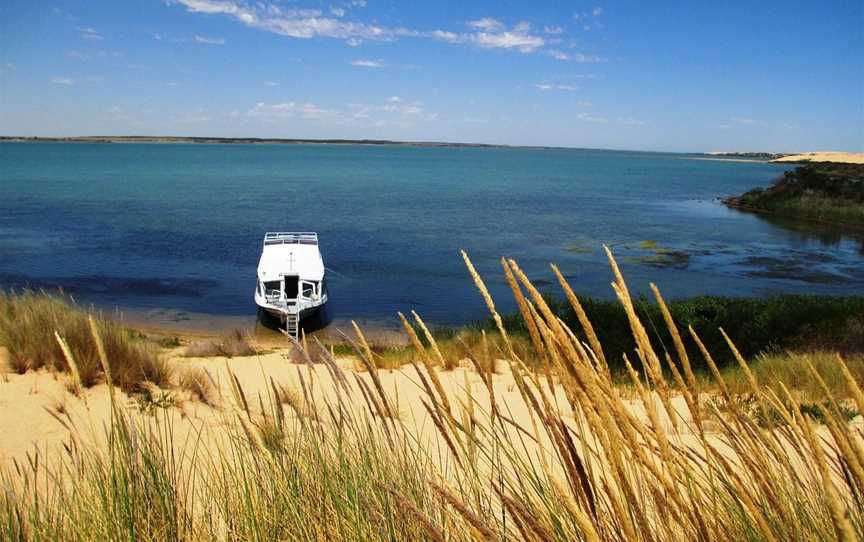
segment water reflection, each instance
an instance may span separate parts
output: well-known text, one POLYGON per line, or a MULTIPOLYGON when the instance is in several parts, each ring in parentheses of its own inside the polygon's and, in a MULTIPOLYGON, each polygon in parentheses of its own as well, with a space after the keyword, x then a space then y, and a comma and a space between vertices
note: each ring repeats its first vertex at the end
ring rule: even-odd
POLYGON ((838 247, 845 242, 854 243, 857 247, 858 255, 864 255, 864 230, 813 221, 800 220, 787 217, 769 214, 751 212, 734 208, 734 211, 754 216, 762 221, 793 233, 800 241, 815 241, 826 247, 838 247))

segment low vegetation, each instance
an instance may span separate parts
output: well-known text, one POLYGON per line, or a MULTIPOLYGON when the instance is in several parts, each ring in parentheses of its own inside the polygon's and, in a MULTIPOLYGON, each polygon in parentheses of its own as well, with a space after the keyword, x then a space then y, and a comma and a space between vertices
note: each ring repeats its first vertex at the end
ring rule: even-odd
MULTIPOLYGON (((749 358, 780 360, 786 358, 780 352, 812 353, 823 352, 864 355, 864 297, 845 296, 779 295, 760 298, 745 298, 702 296, 670 301, 666 305, 675 324, 684 329, 692 326, 708 350, 713 352, 718 366, 738 370, 734 354, 729 350, 721 329, 735 340, 740 353, 749 358)), ((617 301, 579 297, 579 304, 585 319, 589 321, 615 377, 629 378, 623 359, 624 354, 630 355, 638 346, 628 327, 628 316, 617 301)), ((462 328, 440 326, 430 330, 449 366, 465 360, 485 342, 491 352, 502 353, 502 345, 495 320, 490 318, 462 328)), ((674 354, 674 340, 665 322, 662 309, 654 300, 636 296, 633 300, 634 311, 645 324, 652 347, 662 353, 674 354)), ((530 366, 543 360, 535 355, 526 321, 519 312, 501 316, 502 324, 516 353, 530 366)), ((573 304, 545 292, 543 298, 551 313, 564 322, 581 341, 589 340, 573 304)), ((410 362, 414 354, 412 346, 372 344, 371 348, 379 368, 397 368, 410 362)), ((693 360, 693 370, 708 376, 708 367, 702 358, 698 342, 686 335, 680 338, 687 353, 693 360)), ((337 354, 351 354, 352 346, 344 344, 335 346, 337 354)), ((421 342, 428 347, 428 339, 417 329, 421 342)))
POLYGON ((250 344, 247 334, 237 328, 232 331, 219 337, 204 339, 193 342, 187 346, 183 354, 186 357, 238 357, 255 355, 256 351, 250 344))
POLYGON ((65 343, 76 366, 77 375, 76 382, 87 388, 104 381, 104 371, 100 362, 98 345, 94 342, 91 326, 95 326, 103 341, 104 351, 111 363, 110 370, 115 384, 127 392, 142 391, 142 383, 149 382, 159 385, 168 385, 171 377, 170 366, 160 357, 158 346, 141 338, 138 334, 98 314, 80 310, 71 299, 39 292, 24 291, 13 294, 0 293, 0 343, 8 350, 10 366, 18 373, 44 368, 64 372, 72 371, 62 347, 65 343))
POLYGON ((757 188, 739 196, 727 198, 723 202, 732 207, 763 212, 767 212, 788 217, 834 223, 859 227, 864 227, 864 164, 817 163, 798 167, 793 171, 787 172, 768 188, 757 188))
MULTIPOLYGON (((0 477, 0 538, 8 540, 563 540, 610 541, 737 540, 860 540, 864 535, 864 450, 858 416, 864 409, 859 360, 847 365, 842 358, 801 359, 797 367, 813 385, 806 403, 785 388, 784 378, 806 378, 791 371, 773 372, 775 359, 763 356, 749 365, 730 339, 722 337, 740 372, 720 369, 696 328, 676 325, 658 291, 655 299, 671 340, 666 352, 653 348, 651 324, 642 318, 610 253, 617 293, 635 349, 621 356, 632 387, 624 395, 612 379, 606 346, 585 318, 574 328, 563 322, 513 261, 501 261, 524 319, 535 362, 526 364, 467 255, 465 261, 489 307, 518 399, 497 403, 494 384, 499 378, 490 362, 489 333, 479 333, 480 343, 463 342, 479 382, 472 391, 443 389, 438 367, 447 367, 449 356, 417 314, 401 320, 415 350, 412 371, 423 390, 427 422, 411 426, 395 410, 393 397, 384 390, 373 352, 359 329, 355 329, 356 354, 368 372, 362 376, 343 371, 320 344, 309 344, 328 371, 320 374, 337 394, 330 399, 312 394, 326 383, 302 379, 302 391, 285 390, 271 381, 272 393, 251 399, 229 373, 232 404, 215 434, 204 424, 193 438, 176 436, 168 408, 142 422, 115 405, 105 451, 75 443, 57 464, 32 455, 28 464, 17 463, 0 477), (704 394, 683 338, 692 338, 718 392, 704 394), (513 411, 527 408, 527 422, 516 421, 513 411), (207 434, 221 438, 212 445, 197 445, 207 434), (843 385, 847 399, 830 393, 843 385)), ((581 305, 564 282, 565 293, 579 316, 581 305)))

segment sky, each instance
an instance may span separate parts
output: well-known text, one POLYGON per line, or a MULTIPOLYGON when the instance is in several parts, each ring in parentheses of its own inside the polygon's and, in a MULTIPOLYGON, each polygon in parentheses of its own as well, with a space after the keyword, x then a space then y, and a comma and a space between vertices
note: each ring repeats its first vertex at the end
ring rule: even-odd
POLYGON ((259 0, 1 0, 0 5, 0 135, 186 135, 190 136, 385 139, 671 151, 864 151, 864 1, 788 1, 513 1, 259 0))

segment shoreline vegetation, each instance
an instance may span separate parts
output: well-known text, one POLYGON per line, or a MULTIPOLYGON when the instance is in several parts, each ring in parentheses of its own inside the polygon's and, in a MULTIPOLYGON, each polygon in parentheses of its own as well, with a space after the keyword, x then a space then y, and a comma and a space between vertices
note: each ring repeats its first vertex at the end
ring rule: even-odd
MULTIPOLYGON (((507 331, 518 317, 500 317, 483 281, 464 252, 465 263, 490 312, 492 325, 477 331, 463 358, 436 339, 418 314, 400 318, 415 351, 406 365, 387 370, 359 327, 348 337, 350 359, 306 336, 284 352, 250 354, 241 348, 235 358, 168 357, 163 384, 152 383, 123 344, 150 341, 79 310, 34 295, 0 299, 0 342, 24 372, 0 378, 4 416, 4 448, 24 438, 20 454, 0 466, 0 539, 13 540, 488 540, 670 541, 675 540, 854 540, 864 538, 864 418, 864 357, 827 354, 748 360, 729 335, 720 331, 723 353, 672 304, 667 305, 655 287, 650 317, 638 308, 649 301, 632 298, 615 260, 607 249, 624 330, 636 346, 620 358, 586 313, 597 313, 558 276, 575 321, 557 317, 562 309, 549 304, 513 260, 501 260, 528 338, 507 331), (79 362, 96 363, 97 381, 85 383, 79 362), (670 342, 659 351, 651 337, 662 327, 670 342), (32 359, 53 359, 37 370, 32 359), (719 366, 728 351, 733 361, 719 366), (691 357, 691 339, 699 354, 691 357)), ((166 352, 177 353, 177 344, 165 343, 166 352)), ((235 348, 222 341, 217 353, 235 348)), ((759 311, 739 316, 760 319, 759 311)))
POLYGON ((833 224, 857 229, 864 228, 864 165, 845 163, 827 163, 821 162, 799 166, 777 178, 773 184, 766 188, 758 187, 739 196, 723 198, 722 202, 730 208, 769 214, 796 219, 833 224))

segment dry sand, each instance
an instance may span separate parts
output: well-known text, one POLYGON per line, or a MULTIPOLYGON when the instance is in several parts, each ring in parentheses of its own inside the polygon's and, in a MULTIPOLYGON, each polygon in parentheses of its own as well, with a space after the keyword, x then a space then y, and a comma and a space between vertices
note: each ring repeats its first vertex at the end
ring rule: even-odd
MULTIPOLYGON (((36 449, 49 456, 62 450, 62 444, 70 441, 71 433, 58 418, 73 426, 84 439, 96 443, 104 442, 104 426, 110 422, 111 410, 107 385, 97 385, 76 396, 67 389, 68 375, 43 371, 20 375, 4 371, 0 379, 0 466, 14 459, 20 461, 36 449)), ((167 353, 181 371, 184 367, 199 367, 205 369, 216 383, 219 397, 215 409, 193 399, 181 391, 171 391, 176 406, 169 408, 178 442, 182 442, 188 433, 205 427, 206 438, 219 439, 237 406, 230 389, 230 372, 235 375, 254 410, 260 410, 259 395, 267 409, 271 381, 301 397, 304 382, 310 389, 320 412, 326 400, 334 401, 338 389, 325 364, 307 365, 293 362, 288 348, 275 349, 259 356, 239 357, 182 358, 180 348, 167 353)), ((380 370, 382 385, 406 426, 428 450, 444 449, 443 443, 422 403, 427 398, 413 366, 407 365, 398 370, 380 370)), ((438 373, 454 407, 472 402, 478 415, 490 410, 491 401, 482 378, 472 369, 464 367, 438 373)), ((513 421, 525 427, 531 427, 531 415, 517 388, 505 362, 500 362, 492 383, 496 401, 513 421)), ((355 359, 349 357, 336 360, 350 381, 356 376, 372 385, 371 375, 359 368, 355 359)), ((132 414, 146 420, 149 415, 139 413, 138 404, 134 398, 119 394, 121 404, 132 414)), ((573 416, 559 386, 555 396, 565 416, 573 416)), ((634 414, 647 422, 643 406, 634 400, 632 406, 634 414)), ((358 409, 366 409, 361 393, 355 393, 352 402, 358 409)), ((682 399, 676 406, 685 415, 686 407, 682 399)), ((293 417, 293 411, 285 405, 286 416, 293 417)), ((667 430, 672 430, 666 418, 667 430)))
MULTIPOLYGON (((237 433, 240 406, 231 391, 231 377, 235 376, 245 394, 253 414, 269 408, 272 383, 292 393, 305 409, 313 405, 319 413, 326 414, 326 404, 335 405, 338 393, 336 381, 325 364, 295 364, 289 348, 279 348, 257 356, 239 357, 184 358, 179 347, 166 353, 177 368, 196 367, 205 369, 217 385, 218 397, 214 408, 193 399, 184 391, 170 391, 175 404, 163 410, 171 421, 176 451, 199 439, 202 444, 197 450, 223 449, 229 438, 237 433), (310 391, 314 405, 305 404, 303 387, 310 391)), ((38 451, 41 463, 63 457, 64 446, 75 440, 85 445, 105 447, 106 429, 111 421, 111 404, 107 385, 97 385, 75 396, 67 389, 68 375, 41 371, 20 375, 4 370, 5 350, 0 347, 0 469, 10 467, 13 461, 24 463, 38 451)), ((446 472, 452 456, 423 404, 428 398, 413 366, 407 365, 398 370, 379 370, 382 386, 411 440, 446 472)), ((478 420, 484 420, 492 408, 490 398, 483 378, 467 365, 454 370, 438 372, 439 378, 457 417, 465 415, 471 403, 478 420)), ((493 392, 497 404, 506 417, 530 433, 533 414, 517 388, 506 362, 501 361, 493 378, 493 392)), ((676 434, 656 394, 654 409, 660 417, 660 424, 673 441, 688 448, 698 449, 700 442, 683 398, 673 396, 673 406, 681 422, 676 434)), ((361 412, 368 409, 361 393, 357 392, 357 378, 373 386, 371 375, 359 368, 354 358, 339 358, 336 362, 355 391, 346 401, 361 412)), ((154 421, 153 415, 141 412, 136 399, 118 393, 118 403, 134 418, 145 424, 154 421)), ((540 454, 550 454, 553 448, 547 436, 541 432, 539 445, 528 440, 523 452, 530 461, 537 461, 540 454)), ((578 423, 560 386, 555 386, 554 400, 567 423, 578 423)), ((708 441, 723 453, 732 455, 731 449, 721 437, 713 434, 712 427, 719 428, 716 422, 706 422, 708 441)), ((650 425, 644 404, 634 398, 624 400, 632 415, 641 422, 650 425)), ((287 419, 297 419, 296 410, 284 403, 282 409, 287 419)), ((864 428, 864 418, 859 416, 854 423, 864 428)), ((818 432, 828 439, 824 426, 818 432)), ((560 471, 560 465, 552 464, 553 471, 560 471)), ((627 394, 626 387, 618 391, 627 394)))
POLYGON ((848 163, 855 164, 864 164, 864 153, 836 152, 809 152, 786 156, 773 160, 773 162, 799 162, 803 161, 822 162, 848 163))

